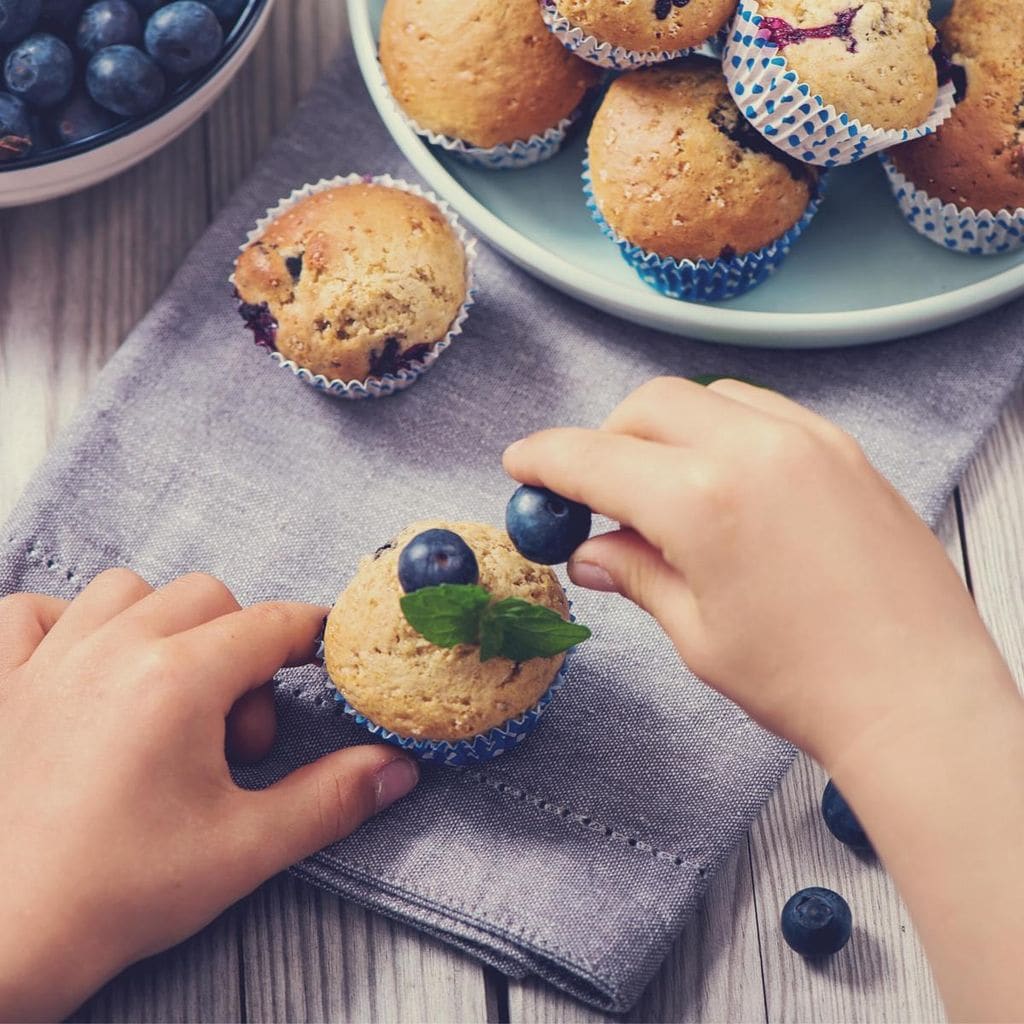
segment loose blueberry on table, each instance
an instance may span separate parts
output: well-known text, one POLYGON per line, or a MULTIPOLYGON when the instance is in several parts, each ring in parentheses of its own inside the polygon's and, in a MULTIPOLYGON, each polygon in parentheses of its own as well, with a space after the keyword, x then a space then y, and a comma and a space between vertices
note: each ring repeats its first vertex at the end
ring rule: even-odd
POLYGON ((834 955, 846 945, 852 935, 852 916, 848 903, 837 893, 824 887, 811 887, 799 891, 789 899, 782 910, 781 925, 783 936, 793 950, 806 957, 816 957, 834 955))
POLYGON ((542 564, 553 565, 567 562, 575 550, 589 537, 591 526, 591 511, 587 506, 564 498, 545 488, 523 485, 516 490, 506 507, 506 529, 517 550, 527 559, 542 564))
POLYGON ((472 550, 460 535, 449 530, 437 528, 425 531, 412 538, 400 554, 398 564, 399 581, 404 592, 411 593, 424 588, 447 584, 476 584, 479 578, 478 563, 472 550))
POLYGON ((0 168, 9 168, 52 147, 56 151, 110 131, 126 121, 152 113, 216 60, 223 49, 225 37, 242 15, 248 0, 93 0, 0 0, 0 78, 0 168))
POLYGON ((851 848, 867 852, 872 850, 871 842, 860 823, 833 781, 830 780, 823 793, 821 804, 821 813, 827 827, 838 840, 851 848))

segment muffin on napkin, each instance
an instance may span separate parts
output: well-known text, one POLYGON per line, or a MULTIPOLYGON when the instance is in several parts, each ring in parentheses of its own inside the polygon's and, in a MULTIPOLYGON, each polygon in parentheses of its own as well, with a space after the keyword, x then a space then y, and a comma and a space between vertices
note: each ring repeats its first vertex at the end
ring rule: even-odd
POLYGON ((625 258, 647 283, 671 297, 700 301, 733 297, 763 281, 780 264, 815 212, 820 194, 820 172, 768 144, 741 116, 730 96, 717 64, 696 57, 685 64, 648 69, 623 75, 611 86, 593 122, 588 142, 588 165, 583 176, 589 207, 600 226, 619 246, 625 258))
POLYGON ((940 27, 940 38, 952 64, 962 95, 950 118, 935 134, 895 148, 886 154, 886 168, 893 190, 909 223, 924 236, 948 248, 974 254, 995 254, 1024 246, 1024 4, 985 0, 957 0, 952 12, 940 27))
POLYGON ((565 652, 590 632, 568 620, 569 603, 553 571, 520 556, 505 531, 479 523, 420 522, 412 525, 362 563, 330 613, 325 626, 323 658, 346 712, 368 730, 424 759, 456 764, 489 759, 518 744, 536 725, 544 709, 562 683, 565 652))
POLYGON ((587 94, 599 81, 599 72, 565 50, 546 30, 536 0, 387 0, 381 24, 379 56, 387 87, 413 128, 432 142, 475 164, 493 168, 527 167, 557 153, 573 121, 580 115, 587 94))
POLYGON ((908 139, 930 133, 948 116, 954 102, 952 85, 940 86, 938 70, 932 52, 937 38, 929 17, 929 0, 866 0, 858 5, 839 0, 741 0, 726 46, 724 68, 734 97, 744 114, 769 140, 802 160, 828 166, 853 162, 908 139))
POLYGON ((237 259, 232 280, 240 304, 239 311, 256 340, 304 380, 343 398, 385 396, 409 385, 436 361, 460 330, 471 300, 471 267, 473 247, 448 208, 418 188, 385 176, 373 180, 354 175, 304 187, 283 201, 258 224, 237 259))
POLYGON ((540 0, 545 23, 567 48, 589 62, 608 69, 628 70, 676 59, 698 48, 705 48, 709 55, 719 52, 718 34, 736 11, 737 0, 631 0, 540 0))

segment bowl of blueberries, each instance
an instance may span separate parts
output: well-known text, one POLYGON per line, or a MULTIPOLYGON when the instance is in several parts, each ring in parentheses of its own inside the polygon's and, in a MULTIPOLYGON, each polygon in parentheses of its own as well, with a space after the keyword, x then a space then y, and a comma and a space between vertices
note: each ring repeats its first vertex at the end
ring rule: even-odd
POLYGON ((274 0, 0 0, 0 207, 41 201, 88 187, 139 162, 184 132, 215 100, 241 66, 264 29, 274 0))

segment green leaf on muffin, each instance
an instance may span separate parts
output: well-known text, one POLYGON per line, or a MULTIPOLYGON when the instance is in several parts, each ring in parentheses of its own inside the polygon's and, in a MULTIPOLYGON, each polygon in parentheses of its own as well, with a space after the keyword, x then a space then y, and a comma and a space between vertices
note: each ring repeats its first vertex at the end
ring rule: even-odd
POLYGON ((479 644, 481 661, 502 657, 518 662, 554 656, 589 638, 592 632, 586 627, 566 620, 550 608, 515 598, 508 598, 492 603, 490 592, 477 585, 442 584, 413 591, 400 599, 403 614, 411 626, 427 640, 441 647, 450 648, 460 644, 479 644))

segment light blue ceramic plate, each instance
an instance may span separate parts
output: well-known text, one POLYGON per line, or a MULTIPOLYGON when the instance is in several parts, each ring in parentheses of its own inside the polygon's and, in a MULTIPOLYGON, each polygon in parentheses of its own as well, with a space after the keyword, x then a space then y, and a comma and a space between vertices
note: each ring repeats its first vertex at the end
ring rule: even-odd
POLYGON ((556 158, 526 171, 489 171, 471 168, 430 147, 405 125, 383 83, 376 57, 376 33, 384 0, 347 0, 356 54, 374 103, 397 144, 433 190, 447 200, 480 235, 534 275, 576 298, 627 320, 702 340, 777 347, 825 347, 873 342, 908 336, 966 319, 1024 293, 1024 251, 997 257, 973 257, 947 252, 917 235, 904 223, 877 161, 835 171, 822 209, 781 270, 769 282, 740 299, 708 305, 681 302, 658 295, 640 281, 589 217, 580 190, 583 132, 556 158))

